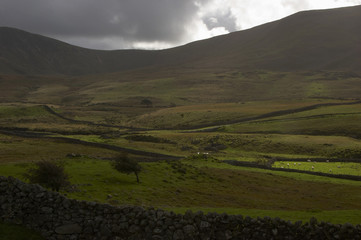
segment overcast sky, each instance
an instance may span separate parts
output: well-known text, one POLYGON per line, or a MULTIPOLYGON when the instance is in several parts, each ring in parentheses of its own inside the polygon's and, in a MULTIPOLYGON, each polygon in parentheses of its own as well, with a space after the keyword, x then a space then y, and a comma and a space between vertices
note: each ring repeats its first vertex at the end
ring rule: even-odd
POLYGON ((14 27, 58 39, 79 46, 97 49, 124 49, 128 48, 157 49, 167 48, 210 37, 235 31, 242 30, 267 22, 273 21, 302 10, 331 8, 360 5, 361 0, 0 0, 0 26, 14 27))

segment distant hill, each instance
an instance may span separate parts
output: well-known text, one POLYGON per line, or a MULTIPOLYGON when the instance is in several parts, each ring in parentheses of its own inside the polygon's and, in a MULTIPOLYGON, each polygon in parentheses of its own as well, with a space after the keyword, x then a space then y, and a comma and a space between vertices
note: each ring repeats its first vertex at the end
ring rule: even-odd
POLYGON ((209 68, 232 68, 242 70, 267 69, 277 71, 329 70, 361 72, 361 19, 361 6, 335 9, 299 12, 286 18, 250 29, 195 42, 175 48, 157 51, 133 50, 104 51, 87 49, 74 46, 53 39, 11 28, 0 27, 0 73, 35 74, 54 74, 77 75, 115 72, 146 67, 183 66, 209 68))
POLYGON ((151 51, 133 50, 109 51, 104 51, 87 49, 71 45, 54 39, 12 28, 4 27, 0 27, 0 72, 5 73, 30 74, 56 74, 75 75, 99 73, 113 72, 145 66, 153 64, 154 58, 156 52, 151 51))

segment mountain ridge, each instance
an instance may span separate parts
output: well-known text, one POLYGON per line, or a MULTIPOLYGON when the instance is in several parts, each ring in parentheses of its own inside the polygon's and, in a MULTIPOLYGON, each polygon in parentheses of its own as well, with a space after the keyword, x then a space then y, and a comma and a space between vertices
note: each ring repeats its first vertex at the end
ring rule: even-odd
POLYGON ((358 60, 361 56, 361 31, 361 6, 334 9, 303 11, 273 22, 268 23, 249 29, 194 42, 178 47, 162 50, 95 50, 78 47, 50 38, 7 27, 0 27, 0 73, 30 74, 46 74, 81 75, 106 73, 145 68, 179 66, 210 68, 233 68, 243 70, 266 69, 278 71, 333 70, 361 72, 361 64, 358 60))

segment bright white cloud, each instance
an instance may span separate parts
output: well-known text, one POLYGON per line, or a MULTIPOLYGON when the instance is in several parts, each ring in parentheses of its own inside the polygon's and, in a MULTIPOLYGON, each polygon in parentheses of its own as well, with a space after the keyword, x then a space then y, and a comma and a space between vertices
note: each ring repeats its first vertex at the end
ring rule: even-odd
POLYGON ((198 27, 192 29, 198 33, 190 35, 189 41, 197 40, 212 37, 221 34, 229 33, 226 27, 217 26, 217 29, 208 29, 206 24, 199 23, 207 16, 210 23, 214 21, 218 23, 222 21, 216 16, 221 16, 223 15, 218 13, 225 13, 229 12, 232 16, 235 22, 236 30, 243 30, 262 24, 280 19, 300 11, 318 9, 325 9, 359 5, 361 4, 361 0, 283 0, 241 0, 214 0, 204 3, 200 8, 198 14, 198 18, 192 23, 198 27))

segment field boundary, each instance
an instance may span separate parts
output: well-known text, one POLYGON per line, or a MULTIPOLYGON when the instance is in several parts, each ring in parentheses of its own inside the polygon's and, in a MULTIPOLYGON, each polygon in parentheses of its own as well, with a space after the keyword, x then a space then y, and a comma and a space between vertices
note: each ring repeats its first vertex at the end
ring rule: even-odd
POLYGON ((295 173, 300 173, 313 175, 327 177, 333 178, 350 180, 357 181, 361 181, 361 176, 350 175, 342 174, 333 174, 320 172, 316 172, 303 170, 294 169, 282 168, 275 168, 265 165, 261 165, 256 163, 233 160, 223 160, 222 162, 226 163, 233 166, 247 167, 256 168, 274 171, 290 172, 295 173))
POLYGON ((200 211, 196 213, 188 211, 184 214, 177 214, 159 209, 150 208, 146 209, 136 206, 113 206, 106 204, 69 199, 59 193, 49 191, 36 184, 27 184, 13 177, 0 177, 0 221, 22 225, 38 232, 47 239, 103 239, 107 240, 120 239, 232 239, 332 239, 353 239, 361 234, 361 225, 354 225, 347 223, 342 225, 323 222, 318 222, 316 218, 312 218, 304 224, 300 221, 294 223, 277 218, 264 217, 260 218, 243 217, 242 215, 233 215, 213 213, 204 214, 200 211))
MULTIPOLYGON (((189 130, 193 129, 210 127, 214 126, 215 127, 211 129, 199 130, 202 131, 206 132, 208 131, 213 132, 211 131, 216 131, 221 127, 218 125, 228 125, 246 122, 263 119, 265 118, 276 117, 289 114, 312 110, 322 107, 334 106, 349 105, 353 105, 360 104, 361 102, 359 99, 358 101, 345 103, 329 103, 317 104, 309 106, 298 108, 283 110, 271 112, 253 117, 252 117, 230 121, 219 122, 215 124, 208 124, 196 126, 188 129, 189 130)), ((188 130, 186 129, 179 129, 182 130, 188 130)))

